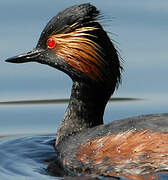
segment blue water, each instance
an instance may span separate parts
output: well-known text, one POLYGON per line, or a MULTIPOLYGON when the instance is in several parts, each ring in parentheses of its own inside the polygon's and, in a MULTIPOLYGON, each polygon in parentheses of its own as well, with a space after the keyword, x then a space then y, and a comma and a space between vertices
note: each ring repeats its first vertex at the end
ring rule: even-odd
MULTIPOLYGON (((167 45, 168 41, 167 34, 168 25, 167 21, 168 13, 168 2, 163 0, 146 0, 128 0, 124 2, 121 0, 116 1, 112 0, 105 3, 101 1, 95 0, 91 2, 101 10, 104 16, 103 24, 106 30, 111 32, 110 36, 114 40, 117 47, 123 60, 124 71, 122 83, 114 95, 116 97, 124 97, 141 98, 141 101, 136 101, 112 102, 107 105, 105 116, 105 123, 122 118, 143 114, 160 113, 167 112, 168 102, 168 85, 167 80, 168 58, 167 45)), ((68 76, 61 72, 53 68, 43 65, 35 63, 19 64, 14 64, 4 63, 6 58, 28 51, 35 47, 41 32, 49 20, 61 10, 69 6, 79 3, 77 0, 48 1, 32 0, 27 1, 19 0, 9 1, 11 0, 0 1, 0 85, 0 101, 55 99, 68 98, 70 94, 72 83, 68 76)), ((44 154, 54 150, 47 143, 56 131, 66 108, 68 104, 40 104, 0 105, 0 134, 3 138, 0 142, 0 158, 4 160, 0 162, 0 176, 4 179, 23 179, 27 177, 42 179, 45 175, 45 180, 54 178, 44 173, 41 169, 45 168, 46 164, 42 162, 44 154), (31 143, 38 145, 32 147, 41 157, 40 163, 30 156, 24 160, 24 156, 29 152, 31 143), (18 151, 22 149, 24 152, 20 157, 18 151), (42 146, 45 153, 38 152, 42 146), (10 168, 5 164, 11 164, 10 168), (27 170, 22 167, 23 163, 27 170)), ((80 0, 81 3, 86 1, 80 0)))

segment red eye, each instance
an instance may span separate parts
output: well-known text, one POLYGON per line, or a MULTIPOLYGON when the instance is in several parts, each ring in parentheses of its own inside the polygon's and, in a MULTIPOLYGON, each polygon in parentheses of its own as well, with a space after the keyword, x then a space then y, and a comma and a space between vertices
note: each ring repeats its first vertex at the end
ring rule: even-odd
POLYGON ((54 48, 56 44, 54 39, 50 38, 48 39, 46 45, 47 43, 47 48, 52 49, 54 48))

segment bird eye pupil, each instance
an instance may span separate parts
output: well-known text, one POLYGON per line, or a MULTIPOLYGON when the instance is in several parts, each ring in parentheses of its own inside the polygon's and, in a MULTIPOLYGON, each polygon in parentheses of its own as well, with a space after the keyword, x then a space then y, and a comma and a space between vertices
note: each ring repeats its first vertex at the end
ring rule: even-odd
POLYGON ((52 49, 54 48, 56 44, 54 39, 50 38, 48 39, 46 45, 47 43, 47 48, 52 49))

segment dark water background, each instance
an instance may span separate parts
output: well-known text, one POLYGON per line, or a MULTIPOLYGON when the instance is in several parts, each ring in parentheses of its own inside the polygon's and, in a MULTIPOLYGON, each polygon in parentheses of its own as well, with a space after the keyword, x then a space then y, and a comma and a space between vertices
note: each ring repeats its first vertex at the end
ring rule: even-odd
MULTIPOLYGON (((107 106, 104 119, 106 123, 123 118, 143 114, 160 113, 167 112, 168 102, 168 85, 167 81, 168 67, 168 49, 167 51, 168 38, 167 34, 168 30, 168 1, 162 0, 150 0, 146 1, 130 0, 124 1, 120 0, 116 1, 112 0, 106 2, 95 0, 90 2, 101 10, 105 18, 102 22, 105 26, 106 30, 111 32, 111 37, 118 48, 123 59, 123 64, 124 68, 122 84, 115 93, 113 97, 124 97, 139 98, 143 100, 137 101, 124 101, 110 102, 107 106)), ((59 1, 53 0, 48 1, 32 0, 27 1, 23 0, 2 0, 0 3, 0 96, 0 102, 15 101, 53 99, 69 98, 72 83, 69 77, 63 73, 53 68, 43 65, 35 63, 19 64, 10 64, 3 62, 7 58, 30 50, 35 47, 42 30, 50 19, 60 11, 71 5, 87 2, 74 0, 69 1, 63 0, 59 1)), ((2 136, 0 143, 0 179, 6 180, 23 179, 59 179, 47 175, 44 169, 47 165, 44 161, 46 157, 55 156, 54 151, 49 141, 52 140, 66 108, 67 103, 49 103, 11 104, 5 105, 0 103, 0 136, 2 136)))

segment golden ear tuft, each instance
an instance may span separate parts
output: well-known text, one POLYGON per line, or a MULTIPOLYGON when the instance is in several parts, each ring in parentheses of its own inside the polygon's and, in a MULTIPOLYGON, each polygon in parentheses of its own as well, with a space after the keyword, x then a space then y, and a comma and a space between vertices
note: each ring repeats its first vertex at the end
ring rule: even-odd
POLYGON ((102 74, 104 70, 104 66, 103 55, 101 47, 95 41, 97 37, 95 36, 93 32, 99 29, 96 27, 78 27, 78 23, 74 23, 62 33, 60 34, 55 34, 50 36, 49 38, 52 38, 55 42, 55 48, 51 50, 56 54, 56 55, 64 60, 70 65, 74 68, 86 74, 92 79, 97 81, 102 80, 102 74))

